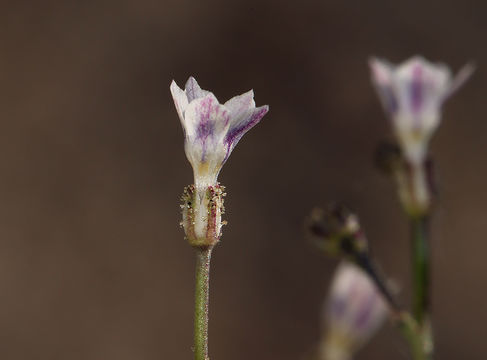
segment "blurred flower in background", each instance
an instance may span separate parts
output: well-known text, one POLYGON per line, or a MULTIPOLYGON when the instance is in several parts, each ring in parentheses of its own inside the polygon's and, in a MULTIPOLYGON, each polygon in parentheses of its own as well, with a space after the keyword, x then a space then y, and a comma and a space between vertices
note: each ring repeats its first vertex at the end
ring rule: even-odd
POLYGON ((329 295, 323 310, 323 337, 320 349, 320 360, 349 360, 363 345, 367 343, 383 323, 389 312, 388 306, 384 299, 366 273, 357 266, 345 260, 338 266, 331 285, 329 295))
POLYGON ((473 71, 473 66, 467 65, 452 79, 450 70, 444 64, 432 64, 418 55, 395 67, 385 60, 373 59, 369 61, 372 73, 372 81, 376 88, 385 110, 391 118, 396 137, 408 162, 419 165, 424 162, 427 154, 429 140, 440 123, 441 113, 441 107, 444 101, 469 78, 473 71))
POLYGON ((420 56, 416 56, 395 67, 387 61, 374 58, 370 60, 370 64, 372 79, 385 110, 391 120, 393 130, 399 146, 398 152, 401 157, 395 163, 394 175, 398 184, 399 196, 404 207, 411 216, 423 216, 429 212, 433 192, 432 171, 432 163, 428 161, 428 146, 430 140, 440 123, 442 106, 445 100, 459 88, 470 76, 475 68, 468 63, 453 79, 448 67, 442 64, 432 64, 420 56))

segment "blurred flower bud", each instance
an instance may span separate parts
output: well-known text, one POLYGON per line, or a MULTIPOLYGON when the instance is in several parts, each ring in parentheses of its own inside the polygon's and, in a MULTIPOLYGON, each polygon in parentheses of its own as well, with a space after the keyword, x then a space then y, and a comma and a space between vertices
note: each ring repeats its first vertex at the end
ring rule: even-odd
POLYGON ((394 174, 398 187, 399 197, 406 212, 412 217, 418 217, 427 216, 431 209, 434 192, 432 177, 432 162, 428 158, 428 148, 430 140, 440 123, 442 106, 446 99, 454 93, 473 73, 474 67, 470 64, 463 67, 453 79, 450 70, 444 64, 432 64, 421 57, 416 56, 397 66, 375 58, 370 60, 372 79, 386 112, 390 117, 403 161, 398 161, 397 153, 390 148, 380 154, 380 164, 394 174))
POLYGON ((358 217, 343 205, 335 204, 331 204, 324 210, 317 208, 313 209, 306 222, 306 226, 309 238, 318 248, 329 254, 334 255, 341 256, 354 263, 372 279, 389 304, 392 309, 397 310, 400 308, 388 286, 387 282, 382 273, 370 256, 367 239, 364 232, 361 228, 358 217))
POLYGON ((395 67, 386 61, 374 58, 369 61, 372 74, 372 81, 376 88, 385 110, 390 117, 393 125, 393 129, 406 160, 413 166, 421 166, 426 158, 430 139, 440 123, 441 113, 441 108, 445 100, 469 78, 474 69, 471 65, 465 66, 453 80, 450 71, 444 64, 432 64, 421 57, 416 56, 395 67))
POLYGON ((182 220, 181 224, 183 227, 188 241, 194 247, 212 247, 218 242, 221 236, 221 229, 225 222, 220 219, 224 212, 223 199, 225 195, 223 186, 217 184, 213 186, 209 186, 205 189, 197 189, 194 185, 190 185, 185 188, 182 198, 182 220))
POLYGON ((321 347, 321 360, 349 360, 363 345, 367 343, 383 323, 389 313, 388 305, 374 283, 364 271, 357 266, 347 261, 343 261, 338 267, 331 284, 329 295, 323 310, 323 327, 324 335, 321 347))
POLYGON ((360 224, 357 216, 344 206, 340 204, 331 204, 325 210, 318 208, 313 209, 306 221, 306 229, 311 240, 321 249, 335 255, 345 255, 354 257, 358 254, 366 254, 368 250, 367 241, 361 230, 360 224))

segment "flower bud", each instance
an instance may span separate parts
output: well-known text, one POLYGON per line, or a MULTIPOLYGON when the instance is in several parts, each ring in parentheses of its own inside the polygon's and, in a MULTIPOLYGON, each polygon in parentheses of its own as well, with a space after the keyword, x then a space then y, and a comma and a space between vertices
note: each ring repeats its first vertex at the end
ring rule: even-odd
POLYGON ((377 91, 384 108, 391 121, 392 127, 400 149, 403 164, 397 162, 386 162, 390 160, 396 161, 397 157, 388 158, 384 164, 388 166, 392 165, 398 188, 400 200, 407 213, 412 217, 427 216, 430 210, 434 193, 431 178, 431 163, 428 159, 430 140, 440 124, 443 104, 472 74, 474 70, 474 66, 470 64, 464 66, 454 78, 448 67, 442 64, 434 64, 419 56, 415 56, 396 67, 384 60, 376 59, 371 59, 370 64, 372 81, 377 91))
POLYGON ((184 229, 188 242, 194 247, 212 247, 219 241, 222 232, 220 228, 227 223, 220 218, 224 212, 224 187, 218 184, 203 188, 197 188, 193 185, 190 185, 185 188, 181 199, 182 203, 181 207, 182 211, 182 220, 181 224, 184 229))
POLYGON ((316 208, 312 210, 306 225, 307 231, 310 238, 319 248, 324 250, 329 253, 336 255, 343 255, 350 256, 354 258, 359 254, 364 255, 368 253, 368 246, 367 241, 361 229, 358 217, 347 208, 340 204, 331 204, 325 209, 316 208))
POLYGON ((394 132, 406 160, 410 163, 417 166, 421 165, 427 157, 429 142, 441 121, 441 112, 444 102, 470 77, 474 70, 472 65, 467 65, 453 78, 448 67, 442 64, 433 64, 419 56, 415 56, 396 67, 384 60, 372 58, 370 62, 372 81, 376 88, 384 108, 391 120, 394 132))
POLYGON ((348 360, 372 337, 383 323, 389 312, 388 305, 373 282, 366 273, 357 266, 347 261, 343 261, 337 268, 330 290, 329 297, 323 309, 323 325, 325 333, 321 348, 322 360, 348 360))

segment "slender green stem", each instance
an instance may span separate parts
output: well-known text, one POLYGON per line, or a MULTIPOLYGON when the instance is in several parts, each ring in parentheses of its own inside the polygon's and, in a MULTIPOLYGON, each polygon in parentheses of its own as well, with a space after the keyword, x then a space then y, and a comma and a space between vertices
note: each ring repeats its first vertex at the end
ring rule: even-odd
POLYGON ((432 359, 433 343, 430 322, 430 261, 428 231, 428 218, 424 217, 411 218, 413 273, 413 282, 414 286, 413 299, 413 314, 420 328, 423 340, 423 347, 428 356, 428 359, 432 359))
POLYGON ((413 299, 413 313, 415 318, 419 324, 423 323, 428 315, 429 309, 429 249, 427 229, 427 219, 424 217, 419 217, 411 220, 412 236, 413 269, 414 292, 413 299))
POLYGON ((425 352, 423 343, 423 339, 417 323, 408 313, 403 312, 399 314, 399 318, 398 325, 402 333, 408 342, 410 347, 411 353, 414 360, 425 360, 429 359, 428 355, 425 352))
POLYGON ((195 360, 209 360, 208 351, 208 323, 209 301, 209 285, 210 263, 212 247, 206 247, 204 248, 197 248, 196 274, 195 278, 196 282, 195 295, 195 307, 194 330, 194 348, 195 360))

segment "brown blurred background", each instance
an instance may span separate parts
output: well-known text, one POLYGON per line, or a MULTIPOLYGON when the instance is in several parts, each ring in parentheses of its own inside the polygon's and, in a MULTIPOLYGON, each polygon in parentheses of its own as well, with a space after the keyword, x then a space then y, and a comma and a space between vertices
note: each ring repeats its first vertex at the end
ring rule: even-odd
MULTIPOLYGON (((192 182, 192 170, 184 155, 181 127, 168 89, 173 78, 182 86, 190 74, 224 101, 253 87, 258 105, 270 104, 270 113, 242 139, 221 173, 220 180, 228 188, 226 226, 222 242, 214 252, 211 287, 210 353, 213 359, 298 359, 319 337, 319 311, 336 261, 318 255, 303 238, 302 220, 312 207, 341 199, 358 211, 381 266, 400 284, 402 302, 409 304, 409 250, 406 223, 396 200, 393 184, 374 169, 372 155, 377 141, 389 135, 389 128, 368 78, 367 58, 374 54, 397 62, 419 53, 434 61, 444 60, 455 70, 471 59, 479 66, 474 78, 446 104, 444 122, 431 144, 438 164, 441 200, 434 222, 434 314, 438 359, 486 359, 487 349, 483 331, 487 322, 486 297, 487 166, 485 144, 487 126, 485 106, 487 50, 486 1, 276 1, 103 0, 97 1, 3 1, 0 5, 0 115, 0 359, 67 359, 74 360, 191 359, 194 255, 179 227, 179 198, 184 186, 192 182)), ((388 324, 360 355, 359 359, 407 359, 407 348, 394 328, 388 324)))

